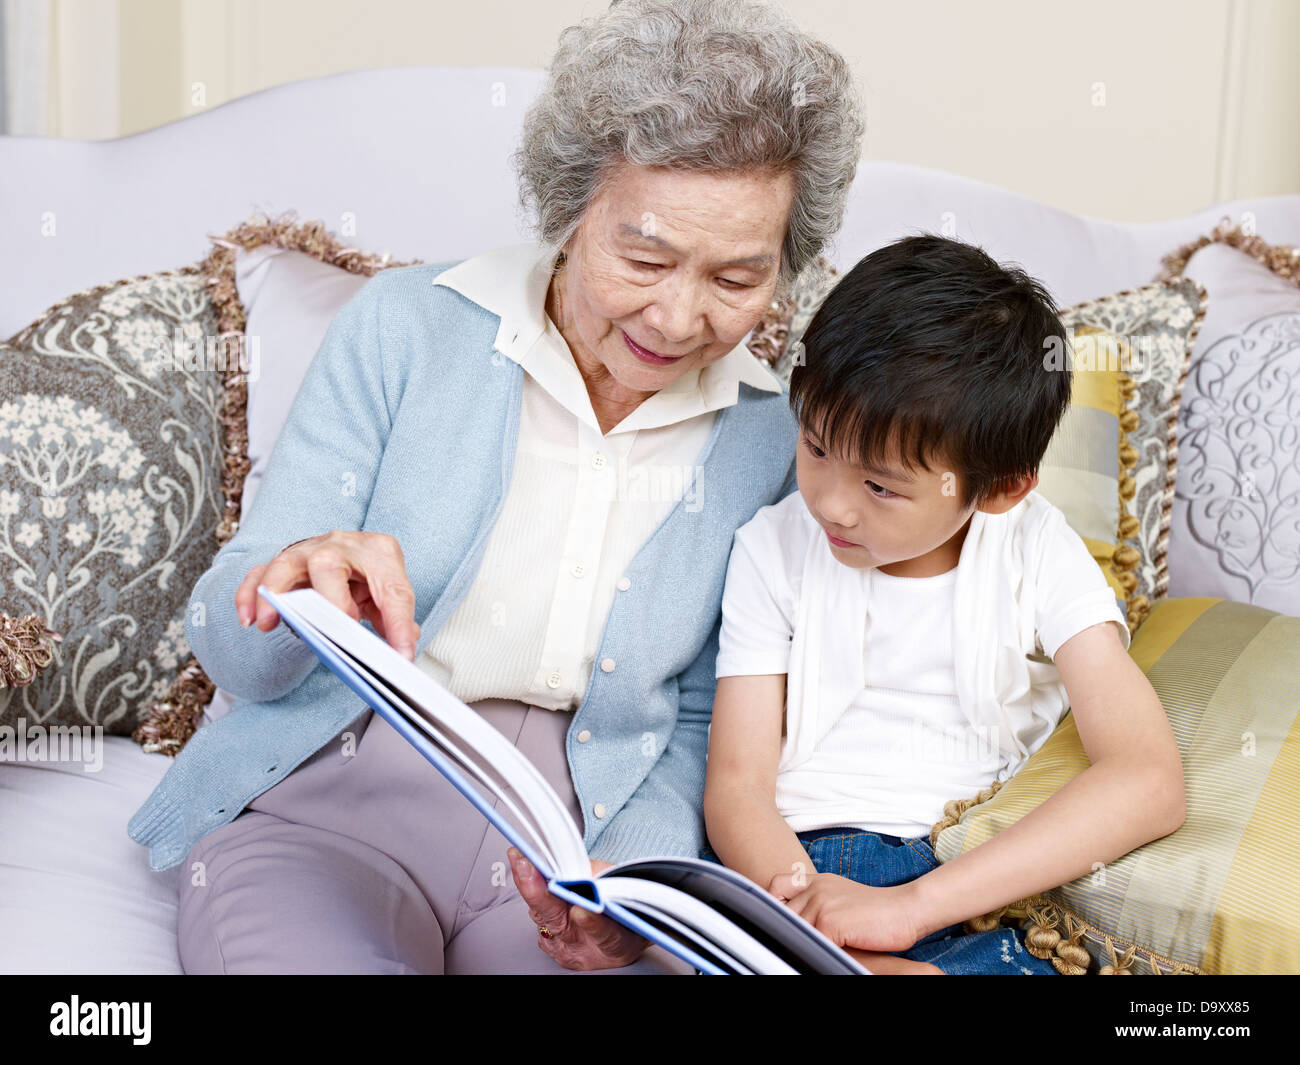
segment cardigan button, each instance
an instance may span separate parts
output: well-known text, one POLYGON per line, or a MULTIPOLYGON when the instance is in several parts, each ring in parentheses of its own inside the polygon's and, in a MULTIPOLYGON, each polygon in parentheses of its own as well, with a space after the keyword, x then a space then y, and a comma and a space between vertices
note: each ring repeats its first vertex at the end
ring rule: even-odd
POLYGON ((584 729, 577 734, 577 739, 579 743, 585 743, 589 740, 591 735, 590 731, 584 729))
POLYGON ((594 805, 593 810, 594 815, 598 818, 603 818, 606 812, 606 808, 604 804, 599 802, 594 805))
POLYGON ((601 670, 606 673, 612 672, 615 668, 615 661, 611 658, 606 658, 601 661, 600 666, 601 670))
POLYGON ((616 588, 621 591, 625 591, 629 589, 631 585, 629 577, 623 576, 617 582, 616 588))

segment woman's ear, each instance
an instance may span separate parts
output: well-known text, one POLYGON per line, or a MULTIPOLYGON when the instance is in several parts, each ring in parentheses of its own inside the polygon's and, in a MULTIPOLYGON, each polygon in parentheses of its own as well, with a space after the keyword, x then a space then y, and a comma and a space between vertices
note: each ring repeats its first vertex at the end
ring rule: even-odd
POLYGON ((1035 472, 1030 474, 1021 474, 1007 479, 998 486, 993 493, 975 508, 979 511, 990 514, 1003 514, 1017 504, 1038 485, 1039 475, 1035 472))

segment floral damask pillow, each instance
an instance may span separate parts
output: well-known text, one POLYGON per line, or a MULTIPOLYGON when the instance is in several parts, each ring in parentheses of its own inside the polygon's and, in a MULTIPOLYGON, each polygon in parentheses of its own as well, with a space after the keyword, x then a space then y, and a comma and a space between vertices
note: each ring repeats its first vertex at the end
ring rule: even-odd
POLYGON ((130 734, 155 701, 165 695, 190 657, 184 634, 184 612, 190 591, 216 551, 215 531, 222 516, 220 414, 225 359, 217 335, 217 316, 197 266, 99 286, 66 299, 0 347, 0 371, 6 386, 0 405, 0 611, 15 618, 33 614, 60 635, 52 662, 24 687, 0 689, 0 724, 102 726, 107 734, 130 734))
MULTIPOLYGON (((212 252, 197 266, 214 309, 217 332, 239 356, 225 360, 236 369, 225 373, 220 425, 223 458, 218 490, 224 502, 223 518, 216 529, 213 554, 236 534, 247 500, 253 495, 289 408, 277 391, 295 392, 334 314, 356 288, 337 278, 324 279, 320 266, 337 267, 341 278, 355 274, 359 282, 381 270, 414 264, 420 261, 393 261, 390 254, 366 253, 343 242, 319 220, 300 220, 293 209, 271 218, 260 212, 213 240, 212 252), (238 284, 237 255, 241 250, 262 260, 314 260, 315 271, 298 269, 284 271, 293 281, 268 284, 265 272, 255 289, 261 294, 251 302, 260 318, 252 333, 238 284), (240 363, 248 365, 248 374, 237 372, 240 363)), ((171 688, 153 706, 131 735, 146 751, 176 755, 200 726, 230 710, 234 697, 216 687, 192 656, 171 688)))
POLYGON ((1126 596, 1130 629, 1135 631, 1153 604, 1168 595, 1168 547, 1177 465, 1179 400, 1192 349, 1207 310, 1206 290, 1192 279, 1178 278, 1120 292, 1063 309, 1059 314, 1066 327, 1077 332, 1090 329, 1104 332, 1112 341, 1106 352, 1120 372, 1123 409, 1120 415, 1120 538, 1130 550, 1115 553, 1126 596))

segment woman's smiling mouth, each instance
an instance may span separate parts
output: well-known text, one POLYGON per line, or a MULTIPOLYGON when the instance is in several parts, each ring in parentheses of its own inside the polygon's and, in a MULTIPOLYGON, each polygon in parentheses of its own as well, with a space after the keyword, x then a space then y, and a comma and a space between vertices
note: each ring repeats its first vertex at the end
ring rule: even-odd
POLYGON ((629 349, 641 360, 654 365, 668 365, 680 360, 685 355, 673 356, 662 356, 639 345, 629 337, 627 333, 623 331, 623 337, 629 349))

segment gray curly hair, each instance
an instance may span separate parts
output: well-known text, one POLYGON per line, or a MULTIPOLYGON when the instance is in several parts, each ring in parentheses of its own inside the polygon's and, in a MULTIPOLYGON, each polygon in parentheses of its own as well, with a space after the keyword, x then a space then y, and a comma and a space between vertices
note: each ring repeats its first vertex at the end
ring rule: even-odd
POLYGON ((575 232, 606 177, 621 164, 720 172, 766 169, 793 173, 794 196, 782 251, 776 294, 780 298, 800 271, 820 253, 839 228, 857 164, 864 127, 858 93, 846 61, 837 51, 805 32, 783 11, 759 0, 615 0, 604 13, 562 30, 545 89, 526 113, 520 147, 512 156, 518 175, 521 206, 531 217, 536 238, 556 256, 575 232))

